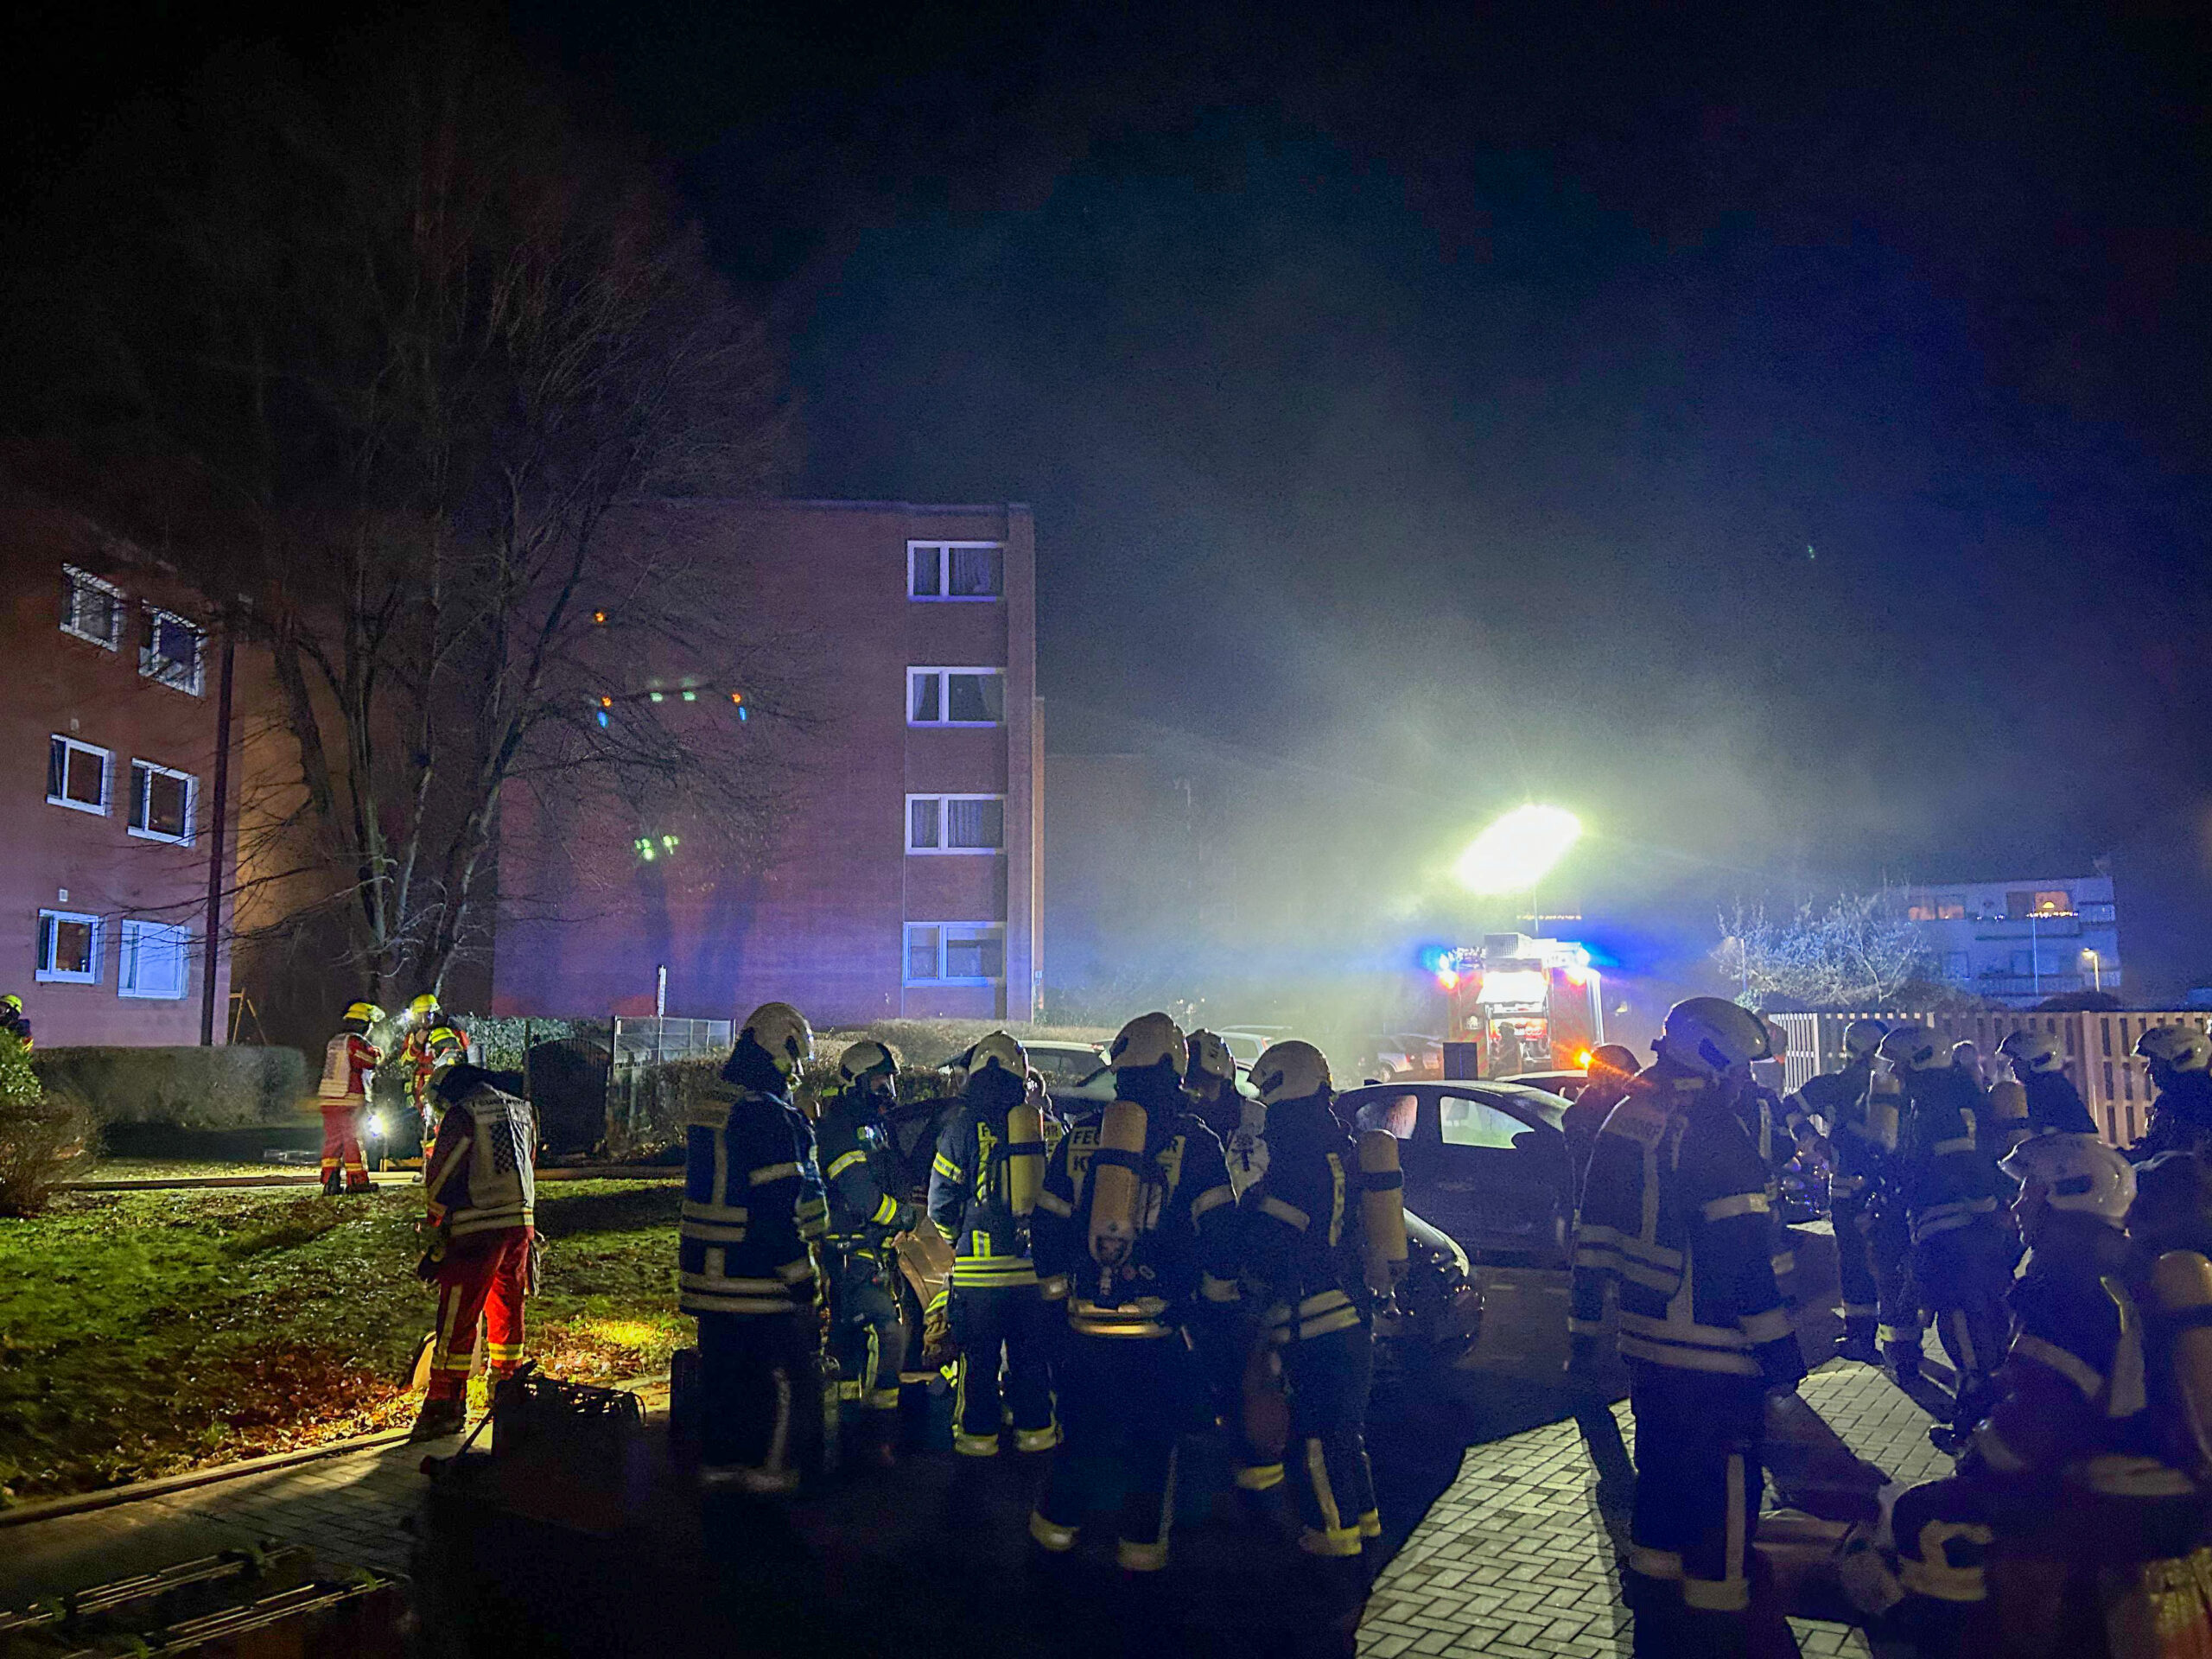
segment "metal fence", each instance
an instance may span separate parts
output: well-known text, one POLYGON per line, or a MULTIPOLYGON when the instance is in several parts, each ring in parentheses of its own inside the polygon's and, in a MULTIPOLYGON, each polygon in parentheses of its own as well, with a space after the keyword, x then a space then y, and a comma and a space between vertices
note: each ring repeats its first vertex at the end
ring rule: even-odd
POLYGON ((734 1039, 733 1020, 617 1017, 613 1020, 612 1051, 615 1068, 710 1055, 727 1056, 734 1039))
POLYGON ((1891 1025, 1910 1020, 1930 1025, 1948 1042, 1972 1041, 1986 1063, 2005 1037, 2018 1030, 2039 1030, 2060 1038, 2067 1053, 2065 1071, 2082 1094, 2107 1142, 2123 1147, 2139 1137, 2147 1127, 2152 1091, 2145 1065, 2132 1053, 2143 1032, 2156 1026, 2184 1025, 2205 1031, 2209 1017, 2203 1009, 2064 1012, 1988 1010, 1942 1014, 1859 1013, 1817 1014, 1781 1013, 1770 1016, 1787 1031, 1790 1048, 1785 1064, 1785 1086, 1793 1090, 1817 1072, 1836 1071, 1843 1065, 1842 1033, 1853 1020, 1871 1017, 1891 1025))

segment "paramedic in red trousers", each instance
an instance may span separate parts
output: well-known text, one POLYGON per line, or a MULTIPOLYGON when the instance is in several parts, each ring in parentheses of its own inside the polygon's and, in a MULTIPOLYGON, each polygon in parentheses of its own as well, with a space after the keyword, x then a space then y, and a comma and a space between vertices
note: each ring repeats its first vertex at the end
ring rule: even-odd
POLYGON ((1597 1377, 1605 1359, 1607 1293, 1618 1292, 1618 1347, 1630 1370, 1637 1481, 1623 1595, 1635 1612, 1637 1656, 1738 1656, 1749 1653, 1751 1548, 1763 1490, 1763 1446, 1767 1394, 1795 1390, 1805 1366, 1770 1266, 1767 1172, 1742 1123, 1736 1103, 1768 1038, 1752 1013, 1718 997, 1695 997, 1670 1010, 1651 1065, 1608 1117, 1591 1159, 1576 1234, 1569 1328, 1575 1375, 1597 1377))
POLYGON ((791 1087, 814 1050, 810 1027, 790 1004, 770 1001, 749 1014, 718 1083, 704 1091, 687 1122, 685 1188, 679 1224, 679 1308, 697 1319, 701 1368, 701 1484, 766 1495, 795 1491, 803 1469, 814 1462, 823 1427, 815 1273, 809 1246, 827 1231, 827 1205, 817 1181, 813 1131, 791 1103, 791 1087))
POLYGON ((371 1188, 362 1144, 367 1113, 366 1081, 382 1057, 365 1034, 385 1017, 382 1010, 365 1001, 354 1001, 346 1012, 345 1028, 330 1039, 326 1053, 326 1066, 317 1094, 324 1127, 320 1169, 324 1193, 331 1196, 366 1193, 371 1188))
POLYGON ((512 1375, 524 1357, 524 1303, 534 1286, 534 1116, 528 1103, 500 1091, 484 1070, 461 1062, 440 1070, 432 1084, 443 1116, 423 1172, 428 1226, 433 1239, 418 1271, 440 1290, 428 1396, 414 1429, 416 1440, 441 1439, 461 1429, 480 1318, 485 1325, 487 1373, 495 1382, 512 1375))

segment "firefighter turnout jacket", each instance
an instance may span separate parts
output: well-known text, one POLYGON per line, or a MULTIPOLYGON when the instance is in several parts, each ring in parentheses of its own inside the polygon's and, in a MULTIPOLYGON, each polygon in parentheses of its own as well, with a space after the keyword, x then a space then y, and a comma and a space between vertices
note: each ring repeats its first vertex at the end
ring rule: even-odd
POLYGON ((2129 1149, 2129 1157, 2139 1160, 2171 1151, 2212 1152, 2212 1072, 2191 1071, 2167 1076, 2152 1103, 2150 1126, 2146 1134, 2129 1149))
POLYGON ((855 1090, 834 1097, 823 1108, 815 1127, 817 1163, 827 1200, 828 1236, 833 1243, 878 1249, 888 1235, 910 1230, 915 1220, 913 1207, 894 1195, 899 1184, 898 1158, 888 1131, 874 1103, 855 1090))
POLYGON ((366 1076, 374 1070, 380 1058, 380 1052, 360 1033, 342 1032, 333 1036, 326 1048, 326 1065, 318 1089, 318 1098, 326 1101, 366 1097, 366 1076))
POLYGON ((1865 1195, 1878 1179, 1888 1150, 1878 1131, 1867 1122, 1866 1096, 1872 1070, 1871 1059, 1853 1060, 1838 1071, 1810 1077, 1792 1097, 1797 1114, 1818 1119, 1821 1132, 1828 1138, 1833 1172, 1830 1183, 1831 1198, 1865 1195))
POLYGON ((529 1103, 508 1095, 486 1082, 480 1084, 446 1109, 423 1176, 428 1216, 442 1243, 465 1247, 472 1240, 534 1226, 534 1116, 529 1103))
POLYGON ((1035 1261, 1048 1290, 1063 1282, 1068 1287, 1070 1325, 1078 1335, 1154 1339, 1171 1336, 1200 1306, 1235 1301, 1239 1294, 1237 1208, 1219 1144, 1195 1114, 1149 1116, 1142 1152, 1122 1154, 1101 1146, 1103 1115, 1073 1123, 1052 1151, 1035 1219, 1035 1261), (1092 1174, 1101 1154, 1130 1160, 1138 1184, 1135 1234, 1127 1257, 1118 1267, 1103 1267, 1090 1255, 1092 1174))
POLYGON ((687 1122, 685 1189, 679 1222, 679 1309, 687 1314, 785 1315, 813 1304, 816 1274, 808 1247, 827 1230, 827 1207, 816 1179, 811 1130, 785 1096, 721 1079, 704 1091, 687 1122))
POLYGON ((1803 1364, 1771 1264, 1767 1172, 1738 1115, 1715 1083, 1662 1058, 1638 1077, 1630 1095, 1610 1114, 1592 1155, 1576 1233, 1570 1332, 1592 1336, 1603 1331, 1606 1292, 1617 1286, 1619 1307, 1618 1351, 1629 1359, 1680 1370, 1763 1378, 1771 1387, 1792 1387, 1804 1374, 1803 1364))
MULTIPOLYGON (((964 1098, 956 1108, 939 1137, 931 1166, 928 1199, 930 1218, 955 1247, 950 1281, 955 1287, 980 1289, 1029 1285, 1040 1281, 1038 1264, 1022 1237, 1024 1230, 1013 1208, 1007 1190, 1007 1166, 1011 1133, 1007 1123, 1011 1108, 986 1106, 964 1098)), ((1048 1300, 1065 1293, 1064 1284, 1046 1284, 1048 1300)))
POLYGON ((2029 1133, 2033 1135, 2052 1133, 2097 1134, 2094 1118, 2073 1082, 2062 1071, 2029 1071, 2022 1083, 2027 1103, 2029 1133))
POLYGON ((1265 1176, 1243 1194, 1243 1278, 1261 1293, 1268 1341, 1277 1347, 1359 1326, 1370 1317, 1372 1297, 1364 1281, 1360 1201, 1362 1178, 1352 1142, 1320 1097, 1280 1102, 1269 1109, 1268 1130, 1270 1152, 1265 1176))
POLYGON ((1904 1072, 1901 1078, 1905 1099, 1897 1155, 1899 1175, 1914 1244, 1967 1226, 1998 1211, 1999 1178, 1993 1155, 1980 1145, 1978 1128, 1983 1105, 1981 1091, 1962 1071, 1950 1065, 1904 1072))

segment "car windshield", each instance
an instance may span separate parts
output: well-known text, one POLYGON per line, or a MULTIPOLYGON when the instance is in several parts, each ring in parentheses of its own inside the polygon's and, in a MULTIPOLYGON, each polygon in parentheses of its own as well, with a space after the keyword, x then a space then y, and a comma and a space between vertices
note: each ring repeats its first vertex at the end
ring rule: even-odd
POLYGON ((1440 1134, 1446 1144, 1511 1149, 1516 1136, 1525 1132, 1526 1126, 1508 1114, 1482 1101, 1446 1096, 1440 1100, 1440 1134))
POLYGON ((1098 1057, 1094 1053, 1083 1051, 1039 1050, 1029 1054, 1031 1065, 1052 1082, 1077 1083, 1085 1080, 1099 1069, 1098 1057))

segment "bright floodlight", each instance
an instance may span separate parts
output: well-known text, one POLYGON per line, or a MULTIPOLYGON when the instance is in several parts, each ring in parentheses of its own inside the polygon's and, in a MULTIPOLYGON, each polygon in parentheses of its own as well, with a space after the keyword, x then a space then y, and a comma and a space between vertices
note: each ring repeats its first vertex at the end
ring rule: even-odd
POLYGON ((1559 807, 1529 804, 1509 811, 1485 829, 1459 858, 1453 868, 1454 877, 1466 888, 1478 894, 1496 895, 1525 892, 1535 887, 1581 836, 1581 824, 1573 814, 1559 807))

